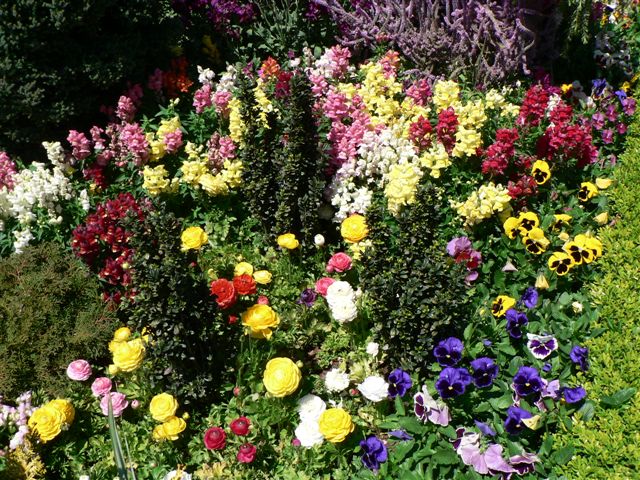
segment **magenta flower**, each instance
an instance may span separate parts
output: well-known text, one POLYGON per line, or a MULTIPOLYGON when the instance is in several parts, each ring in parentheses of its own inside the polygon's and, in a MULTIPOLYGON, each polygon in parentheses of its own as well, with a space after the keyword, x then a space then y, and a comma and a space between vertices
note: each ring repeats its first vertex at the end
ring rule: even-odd
POLYGON ((90 364, 85 360, 79 359, 70 363, 67 368, 66 373, 69 378, 73 380, 80 381, 84 381, 88 379, 92 374, 92 370, 90 364))
POLYGON ((350 270, 352 267, 352 259, 346 254, 342 252, 338 252, 331 257, 326 267, 326 271, 329 273, 337 272, 341 273, 350 270))

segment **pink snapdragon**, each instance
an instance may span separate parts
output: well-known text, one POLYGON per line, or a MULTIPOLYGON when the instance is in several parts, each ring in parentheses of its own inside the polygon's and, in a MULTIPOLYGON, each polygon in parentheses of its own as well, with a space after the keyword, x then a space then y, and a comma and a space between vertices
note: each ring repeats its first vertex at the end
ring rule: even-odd
POLYGON ((179 148, 183 145, 182 132, 179 128, 175 130, 164 135, 163 142, 166 148, 166 152, 170 154, 177 152, 179 148))
POLYGON ((14 177, 17 172, 16 166, 7 153, 3 151, 0 151, 0 188, 5 187, 9 190, 13 189, 14 183, 14 177))
POLYGON ((124 96, 120 96, 116 110, 116 116, 122 121, 127 123, 132 122, 135 116, 136 110, 133 100, 130 97, 122 95, 124 96))
POLYGON ((204 110, 204 109, 213 105, 212 96, 212 90, 210 84, 206 84, 197 90, 194 94, 193 106, 195 107, 196 113, 201 114, 204 110))
POLYGON ((90 140, 86 137, 84 133, 74 130, 70 130, 67 139, 72 147, 72 156, 78 160, 83 160, 91 154, 91 144, 90 140))
POLYGON ((230 112, 229 103, 232 98, 231 92, 224 90, 217 90, 213 95, 213 102, 216 107, 216 112, 223 116, 224 118, 228 118, 230 112))
POLYGON ((124 146, 134 157, 137 164, 141 164, 148 159, 149 151, 148 153, 149 146, 145 136, 144 132, 138 123, 133 123, 131 124, 126 124, 120 132, 120 140, 124 146))

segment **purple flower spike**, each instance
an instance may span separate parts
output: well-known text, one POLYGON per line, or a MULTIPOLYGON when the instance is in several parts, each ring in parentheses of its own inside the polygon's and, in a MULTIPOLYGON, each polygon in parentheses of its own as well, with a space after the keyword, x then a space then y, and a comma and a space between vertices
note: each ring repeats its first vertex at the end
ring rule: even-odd
POLYGON ((505 315, 507 322, 506 328, 509 335, 513 338, 518 339, 522 337, 522 328, 528 324, 528 318, 524 312, 520 312, 514 309, 508 309, 505 315))
POLYGON ((583 400, 586 396, 586 390, 582 387, 577 387, 573 388, 563 388, 563 396, 566 402, 566 403, 570 404, 577 403, 583 400))
POLYGON ((492 386, 493 380, 498 376, 499 369, 493 360, 487 357, 481 357, 471 362, 471 366, 473 370, 472 376, 476 387, 481 388, 492 386))
POLYGON ((460 368, 447 367, 441 371, 439 378, 435 383, 435 387, 442 399, 446 399, 455 397, 464 394, 467 386, 471 383, 472 377, 466 369, 460 368))
POLYGON ((537 290, 533 287, 528 287, 522 296, 520 300, 529 310, 535 307, 538 301, 539 296, 537 290))
POLYGON ((375 436, 370 436, 360 442, 360 446, 363 451, 362 460, 363 464, 369 469, 376 472, 380 469, 380 464, 386 462, 388 456, 386 447, 382 441, 375 436))
POLYGON ((438 362, 441 366, 450 367, 456 365, 460 360, 462 356, 462 352, 464 347, 462 341, 454 337, 450 337, 440 342, 435 348, 433 352, 438 362))
POLYGON ((532 414, 526 410, 515 406, 510 406, 507 412, 507 417, 504 423, 504 427, 507 432, 512 435, 518 435, 524 430, 525 426, 522 420, 524 419, 531 418, 532 414))
POLYGON ((588 360, 589 348, 579 346, 575 345, 572 349, 570 353, 570 357, 571 361, 579 367, 583 371, 587 371, 589 368, 589 364, 588 360))
POLYGON ((551 335, 543 335, 543 336, 531 334, 527 334, 528 341, 527 346, 535 358, 542 360, 549 356, 552 352, 558 349, 558 341, 551 335))
POLYGON ((541 392, 544 386, 544 384, 537 369, 532 367, 522 366, 513 378, 513 388, 520 397, 524 397, 541 392))
POLYGON ((412 386, 412 382, 410 377, 408 373, 400 369, 396 369, 390 373, 387 380, 389 385, 388 392, 389 398, 394 398, 397 396, 403 397, 406 393, 412 386))

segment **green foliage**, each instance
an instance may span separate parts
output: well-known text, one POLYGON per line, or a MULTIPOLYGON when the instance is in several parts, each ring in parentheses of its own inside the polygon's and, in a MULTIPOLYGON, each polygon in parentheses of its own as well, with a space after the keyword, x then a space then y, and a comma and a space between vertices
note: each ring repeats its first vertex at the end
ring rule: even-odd
POLYGON ((462 272, 447 255, 444 244, 438 241, 437 229, 441 222, 441 211, 445 207, 436 189, 429 183, 423 181, 417 191, 415 204, 402 210, 395 219, 387 211, 386 202, 380 198, 375 200, 367 216, 372 246, 366 250, 362 271, 362 286, 371 304, 372 329, 380 343, 388 346, 389 364, 409 370, 418 369, 424 370, 431 357, 431 351, 438 337, 448 336, 461 329, 467 319, 465 313, 468 306, 462 272))
POLYGON ((222 380, 228 372, 228 365, 232 364, 235 347, 234 342, 230 341, 228 326, 218 317, 216 304, 195 262, 185 257, 193 254, 180 252, 182 223, 172 214, 160 207, 148 212, 143 222, 132 224, 131 228, 134 233, 131 243, 135 251, 132 267, 132 277, 136 290, 135 299, 125 310, 129 324, 138 331, 145 329, 152 337, 147 351, 155 368, 149 379, 151 386, 160 385, 172 392, 186 404, 198 401, 209 402, 215 399, 222 380))
POLYGON ((592 301, 600 307, 601 319, 596 326, 606 329, 603 334, 586 342, 590 352, 589 382, 584 385, 591 399, 596 401, 594 420, 589 423, 577 418, 571 430, 555 436, 555 441, 562 445, 572 443, 577 449, 571 461, 556 469, 570 478, 599 478, 622 479, 637 478, 640 473, 636 459, 640 457, 640 397, 632 390, 640 388, 640 355, 637 349, 640 333, 640 289, 636 274, 640 266, 640 247, 636 240, 640 235, 640 209, 637 202, 640 180, 640 117, 636 116, 627 144, 625 153, 620 158, 621 166, 615 171, 614 179, 618 182, 611 194, 618 216, 614 227, 599 232, 606 254, 601 261, 602 276, 591 286, 592 301))
POLYGON ((100 103, 112 102, 123 87, 125 80, 144 81, 144 75, 163 62, 168 55, 168 48, 176 37, 177 25, 170 17, 169 1, 149 2, 141 0, 106 0, 98 2, 87 0, 56 0, 49 2, 34 0, 16 0, 0 3, 0 102, 3 110, 0 119, 0 148, 33 158, 32 150, 41 151, 39 143, 52 138, 65 138, 69 128, 83 128, 96 117, 100 103))
POLYGON ((26 390, 40 389, 52 395, 57 395, 64 391, 69 381, 64 371, 71 361, 82 358, 90 362, 104 358, 107 353, 107 345, 114 328, 114 315, 108 311, 101 299, 99 282, 82 263, 61 247, 51 243, 45 243, 37 247, 29 247, 20 255, 13 255, 0 261, 0 329, 3 333, 0 339, 0 392, 7 396, 16 396, 26 390))

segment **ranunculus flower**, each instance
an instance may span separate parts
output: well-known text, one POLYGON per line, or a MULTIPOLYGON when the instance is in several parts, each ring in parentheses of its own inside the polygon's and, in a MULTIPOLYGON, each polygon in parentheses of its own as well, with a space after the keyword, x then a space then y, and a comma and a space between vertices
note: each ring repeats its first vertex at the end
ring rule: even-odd
POLYGON ((315 287, 315 291, 319 294, 323 296, 326 296, 327 292, 329 286, 333 284, 336 280, 332 278, 328 277, 323 277, 316 282, 315 287))
POLYGON ((326 409, 326 403, 318 396, 311 394, 307 394, 298 400, 298 406, 297 410, 302 422, 309 421, 313 421, 317 422, 320 416, 326 409))
POLYGON ((296 428, 294 433, 301 446, 308 448, 322 444, 324 440, 324 435, 320 432, 319 427, 318 419, 308 419, 302 421, 296 428))
POLYGON ((338 392, 342 391, 348 387, 350 382, 350 379, 348 374, 336 368, 333 368, 327 372, 325 376, 325 386, 329 392, 338 392))
POLYGON ((66 372, 67 376, 72 380, 81 381, 87 380, 92 374, 92 370, 90 364, 85 360, 80 359, 72 362, 68 365, 66 372))
POLYGON ((332 273, 335 271, 341 273, 350 270, 352 266, 352 259, 346 254, 342 252, 338 252, 332 256, 327 264, 326 269, 327 273, 332 273))
POLYGON ((167 393, 162 393, 153 397, 149 405, 149 409, 153 419, 159 422, 165 422, 170 417, 174 416, 178 407, 178 402, 173 396, 167 393))
POLYGON ((64 423, 70 425, 73 421, 75 417, 75 409, 70 401, 65 399, 53 399, 45 405, 56 409, 62 413, 64 418, 64 423))
POLYGON ((267 391, 275 397, 283 397, 292 394, 297 390, 302 376, 300 370, 296 364, 288 358, 280 357, 272 358, 267 364, 263 376, 263 382, 267 391))
POLYGON ((387 398, 389 391, 389 385, 381 376, 369 376, 361 383, 357 387, 361 394, 367 399, 373 402, 378 402, 387 398))
POLYGON ((237 454, 237 460, 241 463, 250 463, 254 461, 257 451, 256 447, 250 443, 246 443, 241 446, 237 454))
POLYGON ((272 275, 269 271, 265 270, 258 270, 253 273, 253 277, 256 282, 257 283, 263 285, 269 284, 272 280, 272 275))
POLYGON ((91 386, 92 394, 97 397, 104 395, 110 392, 112 387, 112 381, 107 377, 100 377, 95 379, 91 386))
POLYGON ((455 337, 450 337, 441 341, 440 341, 434 349, 433 353, 436 359, 441 366, 448 366, 450 367, 456 365, 462 358, 463 345, 462 341, 455 337))
POLYGON ((45 443, 56 437, 61 431, 64 424, 64 416, 62 412, 54 407, 45 405, 35 410, 28 421, 28 425, 32 432, 36 433, 42 442, 45 443))
POLYGON ((118 370, 118 371, 131 372, 137 369, 141 364, 144 358, 145 352, 145 348, 142 339, 138 338, 133 340, 117 343, 113 352, 113 363, 118 370))
POLYGON ((317 298, 317 294, 312 288, 307 288, 302 291, 300 298, 296 302, 297 304, 304 305, 309 308, 313 306, 317 298))
POLYGON ((300 244, 293 233, 287 233, 282 235, 278 236, 277 241, 278 245, 284 249, 293 250, 299 247, 300 244))
POLYGON ((119 417, 129 404, 127 400, 125 395, 119 392, 111 392, 108 394, 103 396, 100 402, 100 406, 102 413, 106 416, 108 416, 108 411, 109 399, 111 399, 112 409, 114 417, 119 417))
POLYGON ((224 279, 219 279, 212 282, 210 288, 211 294, 216 297, 216 302, 221 309, 225 309, 229 308, 235 304, 237 299, 237 293, 234 284, 228 280, 224 279))
POLYGON ((364 239, 368 234, 368 229, 365 218, 362 215, 354 214, 344 220, 341 225, 341 234, 344 240, 350 243, 356 243, 364 239))
POLYGON ((355 427, 349 414, 342 408, 337 407, 335 408, 328 409, 320 415, 319 424, 319 429, 326 440, 332 443, 339 443, 345 440, 348 435, 353 431, 355 427))
POLYGON ((402 397, 410 389, 412 385, 412 381, 408 373, 400 369, 395 369, 389 374, 388 379, 389 387, 388 389, 390 398, 394 398, 398 396, 402 397))
MULTIPOLYGON (((165 480, 192 480, 192 475, 182 470, 181 469, 179 473, 177 470, 172 470, 162 479, 165 480)), ((87 480, 89 480, 89 477, 87 477, 87 480)))
POLYGON ((248 295, 256 293, 256 283, 252 276, 247 274, 243 274, 233 278, 233 284, 235 289, 238 294, 243 295, 248 295))
POLYGON ((186 429, 186 424, 185 420, 181 418, 174 415, 168 418, 160 425, 162 438, 173 441, 177 440, 179 438, 179 434, 186 429))
POLYGON ((127 327, 120 327, 115 331, 114 336, 114 341, 119 342, 128 341, 131 336, 131 330, 127 327))
POLYGON ((230 424, 230 428, 233 433, 240 436, 243 436, 248 434, 251 423, 247 417, 242 416, 234 420, 230 424))
POLYGON ((250 276, 254 274, 254 269, 252 265, 247 262, 239 262, 234 268, 234 276, 249 275, 251 275, 250 276))
POLYGON ((257 304, 250 307, 244 312, 241 315, 242 324, 249 329, 251 336, 258 338, 270 339, 272 334, 272 329, 278 326, 280 322, 279 316, 277 314, 269 305, 257 304))
POLYGON ((206 448, 212 450, 221 450, 225 448, 226 444, 226 434, 222 428, 218 427, 212 427, 205 431, 204 438, 204 443, 206 448))
POLYGON ((201 227, 189 227, 185 229, 181 235, 181 243, 182 241, 181 250, 186 251, 193 249, 197 250, 201 248, 208 240, 208 236, 201 227))

